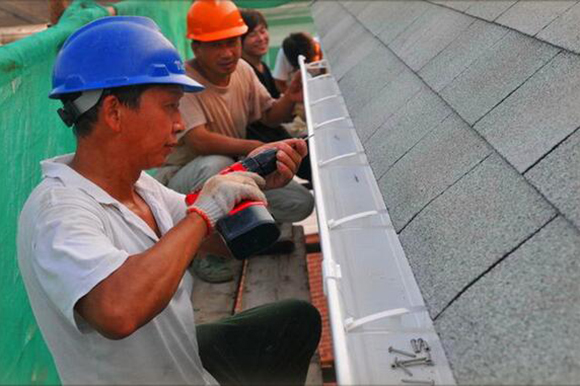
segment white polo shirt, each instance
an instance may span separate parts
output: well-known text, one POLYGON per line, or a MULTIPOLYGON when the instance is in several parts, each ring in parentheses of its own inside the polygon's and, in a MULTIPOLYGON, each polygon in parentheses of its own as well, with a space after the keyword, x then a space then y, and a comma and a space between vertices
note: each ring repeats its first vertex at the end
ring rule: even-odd
MULTIPOLYGON (((69 167, 72 154, 42 161, 43 180, 31 194, 21 213, 18 236, 18 258, 21 272, 35 316, 54 359, 62 382, 68 384, 218 384, 202 366, 199 356, 191 301, 192 277, 186 272, 170 304, 151 321, 123 340, 110 340, 97 333, 74 309, 76 302, 123 264, 128 256, 141 253, 155 244, 159 239, 144 221, 100 188, 69 167)), ((151 208, 162 234, 167 233, 185 214, 184 196, 166 188, 143 172, 136 184, 136 190, 151 208)))

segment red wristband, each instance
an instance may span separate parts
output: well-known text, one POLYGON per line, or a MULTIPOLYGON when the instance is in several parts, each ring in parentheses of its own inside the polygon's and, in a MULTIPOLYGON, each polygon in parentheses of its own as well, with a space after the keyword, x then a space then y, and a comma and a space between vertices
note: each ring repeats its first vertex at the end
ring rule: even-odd
POLYGON ((203 219, 206 224, 207 230, 206 236, 208 236, 212 233, 213 229, 210 218, 209 218, 205 212, 198 208, 194 206, 190 206, 189 208, 188 206, 187 212, 188 214, 192 213, 192 212, 197 214, 203 219))

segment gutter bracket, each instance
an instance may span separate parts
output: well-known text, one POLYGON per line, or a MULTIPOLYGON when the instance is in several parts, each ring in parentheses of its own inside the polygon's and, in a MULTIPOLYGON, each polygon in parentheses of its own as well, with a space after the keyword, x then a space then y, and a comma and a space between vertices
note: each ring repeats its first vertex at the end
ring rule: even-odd
POLYGON ((342 278, 342 273, 340 264, 338 264, 334 261, 330 261, 328 265, 326 266, 327 270, 325 277, 327 279, 331 279, 338 280, 342 278))
POLYGON ((358 152, 353 152, 347 153, 337 156, 331 158, 326 160, 320 161, 318 164, 319 167, 323 167, 329 164, 341 159, 353 157, 362 154, 364 154, 364 151, 356 151, 358 152))
POLYGON ((349 117, 344 116, 342 117, 340 117, 328 120, 315 125, 314 124, 313 130, 315 130, 323 126, 324 126, 337 122, 342 121, 347 119, 349 117))
POLYGON ((387 213, 386 210, 377 211, 376 209, 371 211, 362 212, 347 216, 343 217, 337 220, 332 219, 328 220, 327 225, 329 229, 333 229, 339 226, 352 221, 359 219, 387 213))
POLYGON ((389 318, 400 317, 407 314, 428 311, 424 305, 422 306, 416 306, 405 308, 400 308, 388 310, 372 314, 361 318, 355 319, 351 317, 345 319, 344 324, 346 332, 351 332, 356 329, 368 323, 379 320, 389 318))

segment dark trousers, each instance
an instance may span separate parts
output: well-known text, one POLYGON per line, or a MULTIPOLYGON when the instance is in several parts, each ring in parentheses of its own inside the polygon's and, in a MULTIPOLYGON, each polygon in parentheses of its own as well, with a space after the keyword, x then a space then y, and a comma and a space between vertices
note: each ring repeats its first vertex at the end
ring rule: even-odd
POLYGON ((321 319, 317 309, 307 302, 296 300, 285 300, 250 309, 214 323, 204 324, 197 326, 197 335, 200 357, 205 368, 223 385, 248 385, 263 384, 296 385, 304 384, 311 358, 318 345, 321 331, 321 319))

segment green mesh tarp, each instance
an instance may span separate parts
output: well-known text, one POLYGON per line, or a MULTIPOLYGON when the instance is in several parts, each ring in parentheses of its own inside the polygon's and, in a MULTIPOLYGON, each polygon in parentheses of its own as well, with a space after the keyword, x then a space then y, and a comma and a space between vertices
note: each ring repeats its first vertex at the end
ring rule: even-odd
MULTIPOLYGON (((68 36, 81 26, 95 19, 109 15, 106 9, 88 0, 80 1, 76 0, 67 10, 58 24, 44 31, 0 48, 0 144, 4 162, 4 166, 0 172, 0 201, 3 206, 0 212, 0 240, 2 247, 0 259, 0 384, 59 384, 60 382, 50 355, 34 319, 19 272, 16 255, 16 237, 18 216, 26 198, 41 178, 39 164, 42 159, 74 151, 74 138, 70 130, 61 122, 56 112, 61 103, 47 98, 51 87, 51 71, 56 54, 68 36)), ((128 0, 113 5, 119 15, 140 15, 154 19, 168 38, 175 44, 184 59, 192 57, 189 43, 185 38, 185 16, 191 4, 191 0, 148 0, 134 1, 128 0)), ((291 30, 313 30, 307 10, 307 3, 272 0, 261 1, 238 1, 240 7, 257 8, 278 6, 284 3, 282 7, 263 10, 270 24, 272 53, 276 51, 282 39, 291 30)), ((273 65, 273 54, 266 60, 273 65)))
MULTIPOLYGON (((268 8, 277 7, 285 4, 290 2, 292 0, 235 0, 236 6, 243 8, 268 8)), ((308 0, 303 0, 306 1, 308 0)))

